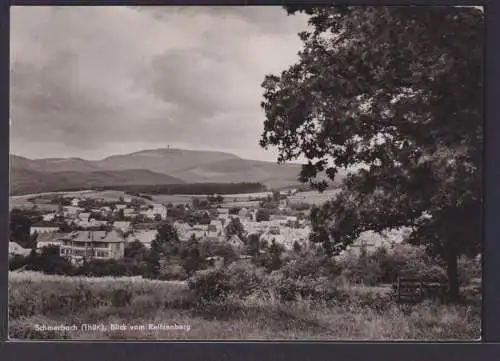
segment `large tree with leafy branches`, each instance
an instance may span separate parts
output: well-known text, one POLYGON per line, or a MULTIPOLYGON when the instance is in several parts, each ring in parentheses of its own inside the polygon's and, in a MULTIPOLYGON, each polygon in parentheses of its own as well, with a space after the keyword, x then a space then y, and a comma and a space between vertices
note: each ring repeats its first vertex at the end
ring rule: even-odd
POLYGON ((333 255, 344 249, 366 230, 380 231, 404 226, 413 227, 409 242, 426 246, 429 252, 441 258, 447 269, 450 297, 459 298, 459 284, 457 274, 457 258, 462 254, 475 255, 479 253, 482 234, 482 156, 483 134, 482 121, 484 19, 481 10, 465 7, 395 7, 337 6, 333 7, 286 7, 288 13, 305 12, 309 15, 309 28, 299 35, 303 43, 298 62, 278 75, 267 75, 263 83, 264 97, 262 104, 266 117, 260 145, 278 147, 280 163, 303 157, 307 159, 299 178, 324 191, 327 183, 315 181, 318 174, 325 173, 332 182, 340 169, 348 170, 339 196, 312 211, 313 231, 312 240, 323 243, 324 249, 333 255))

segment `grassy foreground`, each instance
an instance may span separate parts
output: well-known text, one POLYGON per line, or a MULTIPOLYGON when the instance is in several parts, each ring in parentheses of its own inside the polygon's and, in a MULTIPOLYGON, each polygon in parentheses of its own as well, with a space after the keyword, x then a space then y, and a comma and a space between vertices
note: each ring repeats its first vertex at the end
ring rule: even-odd
POLYGON ((476 305, 443 305, 428 303, 404 309, 390 301, 386 287, 375 287, 345 286, 344 293, 349 296, 338 302, 316 302, 306 299, 288 302, 280 301, 273 293, 253 294, 245 298, 231 297, 223 302, 207 305, 196 303, 195 297, 185 284, 178 282, 155 281, 126 278, 81 278, 12 272, 10 276, 9 301, 9 334, 11 339, 217 339, 256 339, 389 340, 476 340, 480 337, 480 306, 476 305), (38 331, 36 325, 62 325, 75 325, 76 330, 38 331), (81 324, 102 325, 107 329, 81 330, 81 324), (167 325, 178 329, 150 329, 148 324, 167 325), (110 330, 110 324, 122 325, 122 330, 110 330))

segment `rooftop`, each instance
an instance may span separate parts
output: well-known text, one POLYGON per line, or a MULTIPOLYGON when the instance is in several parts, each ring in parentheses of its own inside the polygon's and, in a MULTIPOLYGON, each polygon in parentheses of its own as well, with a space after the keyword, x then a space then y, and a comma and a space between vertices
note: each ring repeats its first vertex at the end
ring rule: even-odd
POLYGON ((118 232, 114 231, 109 232, 105 231, 76 231, 68 234, 61 239, 64 240, 70 240, 74 242, 94 242, 113 243, 117 243, 124 242, 124 239, 118 232))

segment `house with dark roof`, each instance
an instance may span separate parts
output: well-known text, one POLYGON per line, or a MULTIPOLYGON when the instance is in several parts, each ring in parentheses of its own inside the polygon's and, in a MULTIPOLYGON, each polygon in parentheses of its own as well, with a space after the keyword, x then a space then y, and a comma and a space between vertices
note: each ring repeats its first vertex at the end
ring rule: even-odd
POLYGON ((60 238, 61 242, 60 251, 60 255, 70 260, 71 262, 76 263, 83 261, 85 259, 120 259, 124 257, 124 250, 126 241, 120 233, 116 231, 74 231, 60 238))

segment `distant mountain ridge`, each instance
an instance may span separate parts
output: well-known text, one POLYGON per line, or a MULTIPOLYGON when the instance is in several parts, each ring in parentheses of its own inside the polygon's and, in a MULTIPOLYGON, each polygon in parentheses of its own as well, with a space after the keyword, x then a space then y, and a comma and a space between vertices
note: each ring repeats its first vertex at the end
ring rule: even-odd
POLYGON ((15 167, 11 167, 10 172, 10 194, 16 194, 37 193, 79 189, 84 189, 92 187, 107 187, 115 185, 120 185, 124 186, 131 185, 181 184, 185 183, 181 180, 164 174, 156 173, 142 169, 136 169, 117 171, 81 171, 43 172, 15 167))
POLYGON ((137 151, 129 154, 115 155, 107 157, 101 160, 87 160, 80 158, 55 158, 31 159, 15 155, 10 155, 11 174, 11 192, 37 191, 29 188, 64 188, 81 185, 86 186, 90 182, 95 186, 165 184, 194 183, 204 183, 208 182, 225 183, 255 182, 263 184, 270 188, 281 188, 300 184, 298 178, 301 168, 301 164, 281 164, 270 162, 244 159, 230 153, 211 151, 199 151, 167 148, 137 151))

